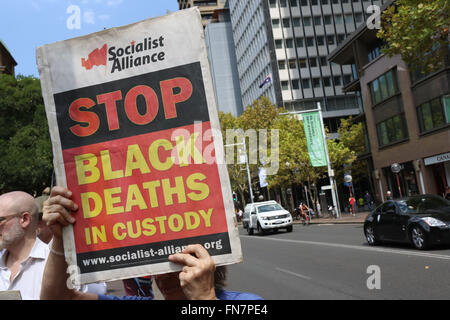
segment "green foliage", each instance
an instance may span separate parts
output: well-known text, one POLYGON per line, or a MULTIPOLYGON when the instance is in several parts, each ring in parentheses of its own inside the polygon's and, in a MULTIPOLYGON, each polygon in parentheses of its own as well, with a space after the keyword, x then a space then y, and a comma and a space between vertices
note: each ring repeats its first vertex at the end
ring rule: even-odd
POLYGON ((413 71, 420 70, 424 73, 432 72, 442 67, 448 53, 450 17, 450 2, 447 0, 431 0, 427 1, 415 0, 397 0, 394 5, 383 12, 382 17, 382 27, 376 36, 385 41, 386 46, 382 51, 390 56, 399 54, 402 58, 410 67, 413 71))
MULTIPOLYGON (((327 177, 327 167, 312 167, 310 161, 307 148, 306 138, 302 122, 292 115, 282 115, 286 110, 273 106, 268 98, 263 97, 248 107, 240 117, 236 118, 229 114, 220 113, 219 117, 223 135, 225 140, 226 129, 260 130, 258 129, 279 130, 279 169, 277 174, 266 176, 270 188, 286 188, 294 184, 306 185, 313 197, 314 201, 318 199, 314 187, 320 179, 327 177)), ((351 121, 343 121, 341 131, 342 138, 338 140, 326 140, 332 165, 336 172, 336 177, 339 173, 343 176, 344 165, 350 165, 356 160, 356 154, 364 150, 364 137, 362 124, 352 125, 351 121)), ((237 163, 235 158, 234 164, 228 164, 228 170, 233 190, 238 191, 242 194, 249 188, 245 168, 237 163)), ((250 165, 252 179, 255 184, 258 180, 257 175, 259 165, 250 165)))
POLYGON ((49 186, 52 172, 52 150, 39 78, 19 76, 15 78, 9 75, 0 75, 0 191, 5 192, 15 190, 20 190, 32 193, 40 193, 44 187, 49 186))

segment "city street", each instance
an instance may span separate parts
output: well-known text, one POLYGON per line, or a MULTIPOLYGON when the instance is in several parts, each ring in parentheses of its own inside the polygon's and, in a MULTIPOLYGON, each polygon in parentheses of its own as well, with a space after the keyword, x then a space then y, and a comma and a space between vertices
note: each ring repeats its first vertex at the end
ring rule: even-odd
POLYGON ((295 225, 292 233, 280 232, 263 236, 248 236, 245 230, 240 227, 241 241, 244 257, 243 263, 229 267, 228 289, 233 290, 254 292, 266 299, 293 299, 297 300, 312 299, 445 299, 450 295, 450 279, 447 275, 450 258, 450 247, 438 248, 428 251, 417 251, 406 245, 391 244, 370 248, 365 241, 361 224, 343 225, 319 224, 309 226, 295 225), (375 284, 376 267, 379 267, 379 281, 380 289, 369 289, 366 283, 375 284))

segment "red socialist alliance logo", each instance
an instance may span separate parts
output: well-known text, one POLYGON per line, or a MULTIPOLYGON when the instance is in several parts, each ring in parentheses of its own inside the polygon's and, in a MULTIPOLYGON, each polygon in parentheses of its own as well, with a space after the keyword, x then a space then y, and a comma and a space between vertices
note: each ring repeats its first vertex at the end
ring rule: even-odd
POLYGON ((82 58, 81 57, 81 61, 82 67, 83 67, 87 70, 91 70, 94 66, 100 66, 102 65, 107 66, 107 44, 104 44, 102 48, 98 49, 98 48, 93 51, 88 55, 88 59, 82 58))

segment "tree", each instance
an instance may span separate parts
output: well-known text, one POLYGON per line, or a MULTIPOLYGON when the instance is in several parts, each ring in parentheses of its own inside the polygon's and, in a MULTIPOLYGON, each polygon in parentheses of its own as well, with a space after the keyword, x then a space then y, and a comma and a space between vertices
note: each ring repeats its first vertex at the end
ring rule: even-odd
POLYGON ((40 193, 45 187, 50 185, 51 177, 53 168, 52 163, 52 149, 39 78, 19 76, 15 78, 9 75, 0 75, 0 193, 15 190, 20 190, 35 194, 40 193))
POLYGON ((390 56, 399 54, 402 58, 410 67, 414 71, 420 70, 424 73, 432 72, 441 68, 448 57, 448 53, 450 14, 450 2, 447 0, 431 0, 427 1, 417 0, 396 0, 395 4, 386 9, 382 15, 382 28, 377 32, 377 37, 385 41, 386 46, 381 50, 390 56))
MULTIPOLYGON (((244 201, 243 206, 245 206, 245 198, 244 193, 248 187, 248 181, 247 175, 242 169, 239 163, 238 158, 238 154, 236 153, 233 159, 227 165, 232 190, 239 193, 241 198, 244 201)), ((227 130, 238 129, 237 118, 230 113, 219 112, 219 119, 223 140, 223 144, 226 145, 226 136, 227 130)), ((229 147, 225 147, 225 152, 228 152, 227 148, 234 148, 234 145, 229 147)))
MULTIPOLYGON (((356 157, 363 154, 368 151, 366 145, 364 134, 364 126, 363 122, 353 123, 351 118, 349 119, 342 119, 340 126, 338 130, 339 136, 339 141, 346 147, 350 150, 353 151, 356 157)), ((366 175, 368 170, 366 161, 355 161, 351 163, 351 169, 353 181, 356 182, 366 175)), ((344 172, 340 171, 342 172, 338 172, 339 176, 342 180, 344 172)))

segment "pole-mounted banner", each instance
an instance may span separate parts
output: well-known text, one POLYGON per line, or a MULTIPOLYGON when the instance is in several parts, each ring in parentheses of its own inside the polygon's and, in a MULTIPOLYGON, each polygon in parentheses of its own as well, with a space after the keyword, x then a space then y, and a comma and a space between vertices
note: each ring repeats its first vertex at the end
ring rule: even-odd
POLYGON ((311 166, 316 167, 327 166, 327 159, 324 146, 324 141, 322 133, 320 118, 319 112, 312 112, 308 113, 304 113, 302 114, 305 133, 307 142, 308 152, 310 158, 311 166))

